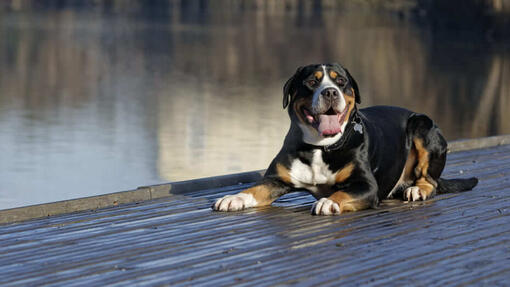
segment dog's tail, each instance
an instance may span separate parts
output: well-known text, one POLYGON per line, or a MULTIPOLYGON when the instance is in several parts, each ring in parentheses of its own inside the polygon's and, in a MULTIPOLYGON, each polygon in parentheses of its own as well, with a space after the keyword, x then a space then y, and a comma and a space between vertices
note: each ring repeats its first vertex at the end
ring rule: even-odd
POLYGON ((471 190, 473 188, 478 184, 478 180, 475 176, 471 178, 463 179, 447 179, 441 178, 437 179, 438 186, 437 188, 437 192, 438 194, 449 193, 454 193, 471 190))

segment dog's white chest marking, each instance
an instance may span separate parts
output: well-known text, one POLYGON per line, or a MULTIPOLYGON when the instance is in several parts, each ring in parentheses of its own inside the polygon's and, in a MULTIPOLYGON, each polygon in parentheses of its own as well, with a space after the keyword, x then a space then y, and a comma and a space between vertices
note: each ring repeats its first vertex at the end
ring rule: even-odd
POLYGON ((314 150, 313 155, 310 165, 304 163, 299 159, 294 159, 291 165, 290 172, 291 181, 296 188, 305 188, 311 191, 317 191, 317 185, 333 185, 335 182, 335 173, 331 172, 327 164, 323 161, 322 154, 322 150, 314 150))

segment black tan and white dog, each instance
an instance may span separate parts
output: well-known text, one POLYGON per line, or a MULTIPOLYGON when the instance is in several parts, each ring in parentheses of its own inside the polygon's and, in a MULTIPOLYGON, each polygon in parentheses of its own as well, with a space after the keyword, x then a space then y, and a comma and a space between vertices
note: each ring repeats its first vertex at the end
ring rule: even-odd
POLYGON ((437 193, 456 192, 472 189, 478 182, 477 178, 447 180, 440 177, 446 162, 447 143, 438 128, 429 117, 402 108, 386 106, 376 106, 358 110, 356 104, 361 102, 357 83, 346 69, 338 64, 325 64, 300 67, 284 86, 283 107, 288 109, 291 125, 281 150, 273 160, 262 179, 252 187, 234 195, 228 195, 216 201, 212 209, 220 211, 236 211, 252 207, 268 205, 281 196, 289 192, 305 189, 317 199, 312 208, 312 215, 334 215, 378 206, 380 200, 388 198, 400 198, 406 201, 426 200, 437 193))

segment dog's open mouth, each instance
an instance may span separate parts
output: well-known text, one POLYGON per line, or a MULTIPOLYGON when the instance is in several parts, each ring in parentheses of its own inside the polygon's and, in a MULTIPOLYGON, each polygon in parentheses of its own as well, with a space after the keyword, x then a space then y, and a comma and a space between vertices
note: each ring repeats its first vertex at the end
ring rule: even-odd
POLYGON ((342 112, 338 113, 332 108, 325 112, 325 113, 314 115, 307 109, 303 107, 303 113, 305 116, 307 121, 315 128, 316 128, 320 135, 324 137, 329 137, 337 135, 338 133, 342 133, 342 129, 341 127, 346 118, 348 109, 347 105, 342 112))

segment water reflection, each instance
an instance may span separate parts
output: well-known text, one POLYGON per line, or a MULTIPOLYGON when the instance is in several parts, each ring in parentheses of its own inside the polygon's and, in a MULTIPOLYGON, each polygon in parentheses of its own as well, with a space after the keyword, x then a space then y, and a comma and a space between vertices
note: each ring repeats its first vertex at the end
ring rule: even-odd
POLYGON ((231 3, 226 10, 208 1, 171 2, 161 9, 137 9, 135 13, 120 13, 116 5, 95 9, 3 10, 0 14, 0 149, 0 209, 16 206, 106 193, 149 184, 265 168, 280 147, 288 126, 287 114, 281 109, 282 85, 298 66, 310 63, 340 61, 350 70, 361 86, 362 106, 378 104, 398 105, 429 114, 437 121, 449 140, 509 133, 509 55, 505 50, 477 41, 438 38, 429 30, 395 14, 369 9, 271 6, 261 9, 242 9, 231 3))

